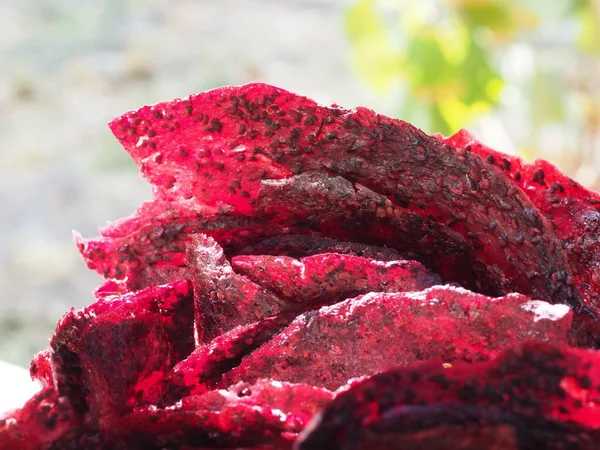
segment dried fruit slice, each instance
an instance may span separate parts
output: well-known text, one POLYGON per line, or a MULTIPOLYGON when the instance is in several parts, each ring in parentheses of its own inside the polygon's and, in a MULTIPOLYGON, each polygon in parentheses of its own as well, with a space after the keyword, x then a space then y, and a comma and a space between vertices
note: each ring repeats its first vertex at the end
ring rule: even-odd
POLYGON ((441 362, 432 362, 408 368, 391 370, 354 383, 328 406, 305 438, 300 448, 321 448, 324 443, 336 444, 345 440, 363 427, 398 414, 402 414, 402 409, 417 406, 458 406, 457 411, 465 405, 484 407, 491 413, 522 416, 534 423, 536 418, 542 423, 546 420, 573 424, 588 429, 600 430, 600 399, 597 388, 600 384, 600 361, 598 352, 578 349, 559 348, 543 343, 526 343, 518 348, 507 350, 494 360, 473 364, 457 363, 446 369, 441 362), (322 446, 312 447, 313 441, 322 446))
POLYGON ((476 256, 488 266, 497 268, 504 292, 517 291, 543 299, 579 306, 579 299, 566 283, 570 273, 565 257, 551 228, 525 195, 495 167, 473 153, 453 148, 401 121, 383 117, 363 108, 350 111, 335 107, 322 107, 310 100, 265 84, 251 84, 241 87, 228 87, 130 112, 112 122, 111 129, 140 167, 144 176, 156 186, 156 197, 163 200, 195 199, 196 204, 231 207, 242 214, 253 215, 261 181, 286 179, 294 174, 327 170, 384 195, 394 203, 449 226, 472 243, 468 248, 476 248, 476 256), (545 238, 538 242, 538 229, 545 238))
POLYGON ((293 317, 282 315, 250 324, 237 327, 217 337, 210 342, 199 346, 185 359, 179 363, 166 375, 153 385, 149 386, 142 386, 138 396, 144 404, 172 405, 186 396, 202 394, 217 385, 222 375, 232 368, 237 366, 243 357, 264 343, 274 335, 283 327, 289 324, 293 317))
POLYGON ((324 433, 302 437, 296 444, 295 450, 325 450, 333 448, 342 448, 350 450, 410 450, 414 449, 445 450, 450 448, 458 450, 478 450, 482 449, 503 450, 532 450, 536 449, 557 450, 569 449, 578 450, 591 450, 596 448, 600 432, 571 423, 492 409, 454 404, 420 406, 416 405, 403 406, 388 411, 378 419, 370 420, 364 425, 343 430, 337 439, 324 433))
POLYGON ((346 242, 326 237, 302 235, 280 235, 273 236, 255 245, 247 247, 238 253, 241 255, 263 255, 286 256, 297 258, 309 256, 324 253, 330 253, 347 254, 369 258, 379 261, 393 261, 405 259, 399 252, 391 248, 371 245, 355 242, 346 242))
POLYGON ((232 259, 232 265, 235 271, 246 276, 254 282, 271 291, 280 297, 308 306, 313 305, 333 304, 345 299, 370 292, 394 292, 417 291, 442 283, 439 277, 433 274, 419 263, 414 261, 397 261, 383 262, 356 256, 325 253, 299 259, 282 256, 237 256, 232 259))
POLYGON ((189 238, 190 246, 188 257, 188 264, 193 280, 195 295, 195 308, 197 341, 203 343, 208 342, 219 335, 241 325, 246 325, 264 319, 278 315, 285 310, 286 303, 268 291, 241 275, 236 274, 225 257, 223 250, 215 240, 205 235, 198 234, 189 238))
POLYGON ((0 416, 0 447, 4 450, 35 450, 51 448, 54 441, 67 432, 82 425, 81 419, 73 410, 68 399, 64 397, 60 397, 52 387, 44 389, 37 393, 20 409, 0 416))
POLYGON ((228 251, 233 252, 272 235, 293 231, 287 227, 268 223, 260 219, 255 219, 227 213, 219 212, 184 201, 168 203, 158 200, 144 204, 133 216, 102 230, 102 237, 88 240, 82 238, 79 234, 75 234, 75 241, 81 254, 89 267, 107 278, 124 281, 106 285, 97 295, 105 295, 104 291, 121 293, 138 290, 153 285, 159 285, 188 277, 189 273, 185 264, 185 249, 188 236, 193 233, 203 233, 213 237, 228 251))
POLYGON ((257 380, 254 384, 240 383, 225 390, 215 390, 202 395, 184 398, 182 402, 182 408, 187 409, 219 411, 231 404, 245 404, 249 406, 269 409, 281 415, 282 421, 282 430, 288 433, 297 433, 303 430, 311 419, 333 399, 333 393, 327 390, 309 385, 285 383, 269 380, 257 380))
POLYGON ((452 286, 437 286, 418 293, 369 294, 301 315, 288 327, 260 348, 242 360, 241 364, 223 377, 223 387, 241 381, 251 382, 259 378, 270 377, 275 380, 310 384, 333 390, 343 385, 350 378, 376 373, 395 365, 407 365, 432 359, 441 359, 448 363, 456 360, 477 361, 494 357, 502 349, 516 345, 524 340, 535 339, 566 345, 572 314, 567 305, 553 305, 540 301, 533 301, 516 293, 499 299, 493 299, 452 286))
POLYGON ((486 266, 474 256, 474 250, 465 238, 447 227, 408 210, 393 205, 390 200, 360 185, 356 185, 341 177, 325 173, 310 173, 295 176, 285 180, 264 180, 256 204, 257 211, 268 218, 271 222, 306 227, 325 235, 378 245, 386 245, 401 251, 405 258, 419 260, 440 275, 444 281, 455 281, 474 290, 494 295, 501 293, 503 288, 502 283, 495 268, 486 266))
POLYGON ((32 379, 41 383, 43 388, 53 387, 54 384, 51 363, 51 352, 50 348, 37 353, 32 360, 30 366, 30 374, 32 379))
POLYGON ((274 449, 291 449, 292 443, 291 439, 282 434, 282 415, 276 411, 238 402, 225 405, 220 411, 196 410, 191 404, 189 409, 181 407, 164 410, 146 410, 136 411, 123 417, 109 430, 104 434, 105 448, 121 448, 129 450, 149 450, 197 448, 211 449, 226 448, 251 448, 269 445, 274 449))
POLYGON ((53 369, 59 394, 66 397, 81 414, 90 408, 102 427, 134 408, 134 386, 147 378, 166 373, 177 363, 189 355, 194 348, 193 331, 193 293, 188 281, 179 281, 168 285, 149 288, 136 293, 98 301, 91 306, 78 312, 71 311, 60 321, 51 343, 53 369))
POLYGON ((573 277, 566 280, 567 285, 577 288, 586 304, 591 305, 596 312, 600 306, 600 277, 597 276, 600 265, 600 195, 585 188, 562 173, 556 167, 544 160, 538 160, 530 164, 517 157, 496 152, 479 142, 464 129, 449 138, 445 139, 446 143, 455 147, 465 149, 480 156, 503 171, 526 194, 552 225, 555 233, 560 238, 572 269, 573 277))

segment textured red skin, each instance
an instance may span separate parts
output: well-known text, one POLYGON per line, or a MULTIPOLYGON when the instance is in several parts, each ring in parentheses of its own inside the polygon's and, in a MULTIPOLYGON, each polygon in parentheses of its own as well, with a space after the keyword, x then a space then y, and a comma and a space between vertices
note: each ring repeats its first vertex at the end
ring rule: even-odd
POLYGON ((514 187, 501 171, 475 154, 448 146, 404 122, 382 116, 363 108, 350 111, 335 107, 322 107, 303 97, 263 84, 251 84, 246 86, 220 88, 181 100, 149 106, 124 115, 110 123, 112 131, 139 166, 143 175, 155 186, 155 197, 162 200, 193 199, 200 205, 232 207, 239 213, 253 215, 262 180, 289 178, 292 174, 328 170, 385 196, 394 203, 445 224, 472 242, 476 255, 488 267, 497 267, 500 273, 497 281, 504 292, 516 291, 543 299, 579 306, 579 299, 565 282, 571 275, 560 245, 546 219, 538 213, 527 196, 514 187), (547 237, 537 242, 539 234, 547 237))
POLYGON ((194 290, 197 342, 205 343, 222 334, 240 325, 246 325, 264 319, 278 315, 285 310, 286 303, 270 292, 243 276, 235 273, 226 258, 221 247, 212 238, 199 234, 190 237, 190 249, 188 253, 188 265, 192 277, 194 290))
POLYGON ((21 409, 0 415, 0 447, 4 450, 37 450, 43 448, 49 448, 55 440, 69 431, 82 425, 81 421, 72 409, 69 400, 64 397, 59 397, 55 390, 50 387, 42 390, 34 395, 21 409))
POLYGON ((67 396, 78 412, 85 413, 89 407, 101 426, 107 426, 121 415, 131 410, 135 404, 134 387, 145 378, 168 372, 175 364, 188 356, 194 348, 193 331, 193 296, 189 282, 183 280, 169 285, 154 287, 132 294, 101 300, 81 311, 72 311, 61 319, 51 342, 53 371, 55 375, 56 387, 60 395, 67 396))
POLYGON ((439 277, 433 274, 419 263, 414 261, 397 261, 383 262, 357 256, 326 253, 298 259, 282 256, 239 256, 232 258, 232 266, 236 272, 243 274, 256 283, 283 298, 309 306, 330 305, 351 297, 370 292, 394 292, 417 291, 442 283, 439 277))
MULTIPOLYGON (((437 286, 418 293, 390 294, 369 294, 299 316, 292 324, 259 349, 243 359, 241 364, 223 377, 222 386, 242 381, 250 382, 259 378, 271 377, 275 380, 309 384, 333 390, 345 384, 349 378, 373 374, 395 365, 405 366, 421 361, 439 358, 449 363, 456 360, 477 361, 492 358, 505 348, 516 345, 529 338, 566 345, 572 314, 565 306, 558 320, 536 319, 536 314, 525 307, 530 299, 517 294, 494 300, 482 295, 449 286, 437 286)), ((560 308, 542 302, 548 308, 560 308)))
POLYGON ((52 387, 54 384, 51 363, 51 349, 47 349, 37 353, 32 360, 30 366, 30 374, 32 379, 40 382, 43 388, 52 387))
POLYGON ((379 261, 393 261, 407 259, 396 250, 387 247, 377 246, 354 242, 346 242, 326 237, 311 236, 303 235, 277 235, 269 238, 255 245, 244 248, 239 254, 242 255, 262 255, 285 256, 297 258, 326 253, 348 254, 368 258, 379 261))
POLYGON ((342 442, 357 429, 378 422, 383 417, 392 415, 394 410, 413 405, 459 405, 481 406, 498 413, 520 414, 526 417, 569 422, 590 429, 600 429, 600 396, 598 388, 600 384, 600 362, 597 352, 577 349, 560 348, 541 343, 527 343, 517 348, 505 351, 495 360, 473 364, 457 363, 449 368, 444 368, 441 362, 431 362, 409 368, 391 370, 352 384, 329 405, 305 437, 300 449, 335 448, 336 443, 342 442))
POLYGON ((567 279, 567 284, 573 288, 577 288, 583 300, 596 312, 600 306, 600 195, 582 186, 562 173, 555 166, 544 160, 537 160, 533 163, 527 163, 520 158, 503 154, 492 149, 479 142, 464 129, 443 141, 457 148, 463 148, 480 156, 503 171, 508 178, 525 193, 551 224, 555 233, 563 242, 563 247, 572 268, 573 279, 567 279))

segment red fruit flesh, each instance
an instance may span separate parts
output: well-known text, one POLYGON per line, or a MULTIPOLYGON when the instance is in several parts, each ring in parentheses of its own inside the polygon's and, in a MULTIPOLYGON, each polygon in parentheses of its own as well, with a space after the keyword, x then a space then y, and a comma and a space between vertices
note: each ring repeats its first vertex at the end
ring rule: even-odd
POLYGON ((585 188, 559 171, 556 167, 544 160, 538 160, 530 164, 517 157, 507 155, 494 151, 479 142, 465 130, 461 130, 452 137, 445 139, 446 143, 455 147, 467 150, 484 158, 504 172, 506 176, 528 196, 532 202, 551 224, 553 230, 560 239, 572 270, 573 278, 567 280, 567 284, 573 289, 576 287, 585 303, 590 305, 595 312, 600 306, 600 279, 598 275, 600 267, 600 195, 585 188))
POLYGON ((178 362, 187 357, 194 349, 193 330, 193 298, 191 287, 187 281, 180 281, 169 285, 154 287, 135 293, 99 301, 79 312, 71 312, 61 319, 51 343, 53 370, 59 394, 67 397, 77 410, 82 413, 89 409, 103 426, 133 408, 136 400, 133 395, 136 385, 148 377, 156 377, 156 373, 166 373, 178 362))
POLYGON ((400 251, 406 258, 419 260, 439 274, 444 281, 455 281, 474 290, 496 295, 503 291, 496 270, 491 270, 474 256, 474 250, 465 238, 444 225, 392 204, 390 200, 360 185, 356 185, 341 177, 323 173, 300 174, 285 180, 265 180, 256 203, 257 210, 276 223, 307 227, 324 235, 388 246, 400 251))
POLYGON ((185 396, 201 394, 215 387, 220 381, 222 375, 233 367, 237 366, 242 358, 268 340, 293 319, 284 315, 267 319, 247 325, 239 326, 217 337, 210 342, 199 346, 185 359, 178 364, 155 386, 150 387, 147 391, 139 393, 145 403, 171 405, 185 396))
POLYGON ((20 409, 0 416, 0 447, 4 450, 34 450, 50 447, 54 441, 69 431, 80 427, 82 423, 71 407, 69 400, 64 397, 60 397, 52 387, 44 389, 37 393, 20 409))
POLYGON ((467 406, 459 404, 445 404, 424 406, 416 405, 399 407, 367 425, 357 427, 339 437, 332 448, 332 437, 322 434, 317 437, 310 436, 296 443, 295 450, 327 450, 334 448, 353 450, 411 450, 416 449, 439 450, 477 450, 481 449, 494 450, 533 450, 537 449, 554 450, 592 450, 596 448, 600 435, 599 431, 571 423, 481 407, 467 406))
POLYGON ((432 362, 409 368, 391 370, 353 384, 329 405, 298 448, 333 448, 360 428, 394 415, 396 410, 402 415, 402 409, 414 406, 458 406, 457 411, 463 405, 480 406, 498 414, 515 414, 530 418, 576 424, 587 429, 600 429, 600 398, 597 389, 600 385, 600 362, 597 352, 575 349, 559 348, 542 343, 528 343, 520 347, 506 351, 495 360, 473 364, 457 363, 448 368, 437 362, 432 362), (323 447, 328 442, 332 447, 323 447))
POLYGON ((227 87, 130 112, 115 120, 109 126, 153 186, 153 198, 129 217, 109 225, 97 239, 74 238, 86 263, 108 280, 95 291, 96 303, 80 311, 71 310, 59 321, 49 349, 33 357, 30 373, 44 388, 21 409, 0 415, 0 448, 32 450, 102 449, 111 450, 303 449, 576 449, 595 450, 600 439, 600 353, 570 348, 566 345, 600 346, 600 243, 600 194, 589 192, 544 161, 530 164, 484 147, 463 131, 450 138, 428 136, 405 122, 384 117, 364 108, 323 107, 308 99, 268 85, 252 84, 241 87, 227 87))
POLYGON ((456 360, 477 361, 492 358, 502 349, 516 345, 524 340, 534 339, 566 345, 572 314, 566 306, 531 300, 517 293, 500 299, 493 299, 458 288, 447 286, 437 286, 418 293, 369 294, 301 315, 291 325, 260 348, 242 360, 241 364, 223 377, 223 386, 243 381, 251 382, 256 379, 270 377, 275 380, 309 384, 333 390, 345 384, 349 378, 373 374, 395 365, 405 366, 418 362, 437 358, 449 363, 456 360))
POLYGON ((226 405, 219 411, 211 411, 204 409, 196 409, 192 406, 163 410, 142 410, 131 413, 121 418, 105 436, 105 448, 121 448, 129 450, 161 450, 165 448, 181 449, 186 446, 215 449, 222 448, 234 449, 258 446, 268 444, 279 450, 291 449, 292 440, 282 434, 284 430, 280 414, 268 408, 262 408, 238 402, 226 405))
POLYGON ((238 403, 250 406, 270 409, 277 412, 281 416, 283 429, 288 433, 297 433, 303 430, 310 420, 333 399, 333 393, 324 389, 308 385, 300 384, 285 383, 269 380, 258 380, 254 383, 240 383, 225 390, 215 390, 202 395, 184 398, 182 404, 182 409, 205 409, 219 412, 224 406, 238 403))
POLYGON ((76 234, 75 240, 79 250, 88 266, 105 277, 124 281, 115 285, 106 286, 105 289, 118 289, 119 293, 137 290, 153 285, 165 284, 189 276, 185 261, 186 242, 190 234, 203 233, 216 239, 229 252, 234 252, 269 236, 294 231, 288 227, 271 224, 259 219, 250 218, 228 213, 218 213, 209 208, 190 204, 190 200, 177 203, 167 203, 157 200, 145 204, 132 216, 102 231, 102 238, 87 240, 76 234))
POLYGON ((36 354, 32 360, 30 366, 30 374, 32 379, 40 382, 43 388, 52 387, 54 384, 51 363, 51 349, 46 349, 36 354))
POLYGON ((252 84, 248 86, 221 88, 182 100, 159 104, 126 114, 111 123, 111 129, 140 167, 144 176, 156 186, 156 198, 163 200, 194 199, 197 204, 232 207, 239 213, 253 215, 262 180, 288 178, 294 174, 327 170, 383 195, 396 204, 448 226, 466 238, 487 267, 495 267, 500 273, 496 280, 505 292, 516 291, 557 302, 579 305, 579 299, 566 283, 570 273, 561 247, 546 220, 502 172, 475 154, 451 148, 404 122, 380 116, 369 110, 358 108, 353 112, 334 107, 322 107, 310 100, 264 84, 252 84), (539 234, 547 236, 543 241, 537 241, 539 234))
POLYGON ((282 256, 237 256, 232 259, 232 266, 239 273, 243 274, 256 283, 283 298, 308 306, 317 306, 336 303, 345 299, 370 292, 395 292, 418 291, 441 283, 439 277, 433 274, 420 264, 414 261, 398 261, 382 262, 357 256, 327 253, 298 259, 282 256))
POLYGON ((188 258, 188 265, 192 276, 195 294, 195 306, 197 341, 203 343, 208 342, 217 336, 238 326, 245 325, 280 314, 285 308, 285 302, 242 275, 236 274, 225 257, 222 249, 215 240, 204 235, 196 235, 190 238, 190 248, 188 258))

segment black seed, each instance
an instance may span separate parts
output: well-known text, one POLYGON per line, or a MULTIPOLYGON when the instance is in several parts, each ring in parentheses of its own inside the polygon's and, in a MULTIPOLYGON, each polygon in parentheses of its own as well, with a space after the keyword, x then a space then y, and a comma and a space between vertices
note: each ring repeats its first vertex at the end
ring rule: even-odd
POLYGON ((475 180, 469 175, 467 173, 466 177, 469 184, 470 188, 472 191, 476 191, 479 190, 479 186, 475 180))
POLYGON ((583 375, 580 380, 580 383, 582 388, 587 389, 591 388, 592 385, 591 380, 587 375, 583 375))
POLYGON ((565 193, 565 189, 563 185, 557 182, 553 182, 555 183, 552 183, 551 189, 553 193, 557 191, 561 193, 565 193))
POLYGON ((306 126, 312 126, 316 124, 318 119, 317 118, 316 116, 311 114, 305 119, 304 124, 306 126))
POLYGON ((211 127, 217 132, 221 132, 223 126, 220 120, 215 118, 210 121, 211 127))
POLYGON ((541 169, 537 169, 533 174, 532 181, 537 183, 541 185, 545 185, 545 174, 543 170, 541 169))
POLYGON ((450 382, 446 376, 442 374, 437 374, 439 375, 431 376, 430 380, 440 385, 445 389, 446 389, 450 386, 450 382))
POLYGON ((290 117, 296 122, 298 123, 300 122, 302 118, 302 114, 299 112, 295 110, 290 110, 289 113, 290 117))
POLYGON ((405 397, 405 402, 409 404, 411 404, 415 401, 416 397, 416 393, 411 389, 410 388, 406 388, 404 391, 405 397))

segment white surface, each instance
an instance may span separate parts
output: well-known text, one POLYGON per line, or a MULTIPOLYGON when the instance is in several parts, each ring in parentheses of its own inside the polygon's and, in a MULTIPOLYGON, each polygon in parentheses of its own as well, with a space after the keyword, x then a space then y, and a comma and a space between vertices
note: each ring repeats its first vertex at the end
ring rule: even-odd
POLYGON ((0 361, 0 414, 23 405, 33 394, 40 390, 41 386, 36 382, 32 381, 28 370, 2 361, 0 361))

